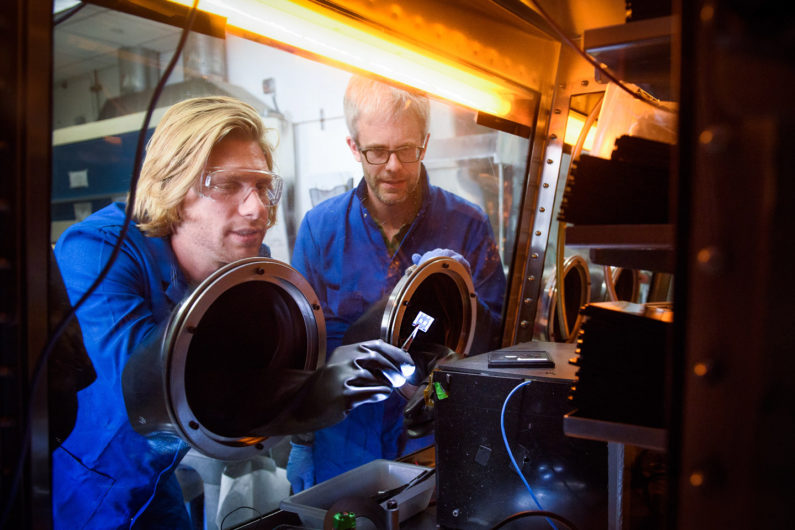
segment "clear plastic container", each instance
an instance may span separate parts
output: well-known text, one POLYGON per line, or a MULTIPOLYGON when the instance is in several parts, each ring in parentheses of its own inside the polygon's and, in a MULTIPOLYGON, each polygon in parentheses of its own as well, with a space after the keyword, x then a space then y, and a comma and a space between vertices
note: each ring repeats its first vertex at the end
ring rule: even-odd
MULTIPOLYGON (((375 460, 366 464, 323 482, 285 499, 280 504, 281 509, 297 514, 306 527, 314 529, 322 529, 327 510, 338 500, 347 497, 358 497, 371 498, 381 492, 402 486, 431 468, 405 463, 386 460, 375 460)), ((431 476, 383 501, 380 506, 385 509, 388 499, 394 499, 398 504, 400 523, 428 508, 436 483, 435 476, 431 476)), ((374 528, 367 519, 358 519, 356 528, 374 528)))
MULTIPOLYGON (((610 159, 615 146, 615 140, 623 135, 636 136, 656 141, 672 144, 677 143, 677 104, 673 102, 658 102, 662 106, 668 108, 670 112, 655 107, 634 97, 613 83, 608 83, 597 123, 593 146, 589 154, 601 158, 610 159)), ((627 84, 631 88, 638 88, 634 85, 627 84)))

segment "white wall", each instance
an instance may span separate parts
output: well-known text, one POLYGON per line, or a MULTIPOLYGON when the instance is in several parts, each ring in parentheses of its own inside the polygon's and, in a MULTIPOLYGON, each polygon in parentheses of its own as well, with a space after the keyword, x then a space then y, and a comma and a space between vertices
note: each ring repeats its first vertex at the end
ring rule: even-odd
POLYGON ((95 71, 91 74, 65 80, 53 86, 53 128, 57 129, 78 124, 95 121, 98 116, 102 106, 108 98, 117 96, 119 92, 119 73, 118 66, 95 71))
POLYGON ((311 207, 309 188, 332 188, 352 177, 356 183, 361 173, 345 142, 347 131, 343 118, 342 103, 345 88, 350 77, 349 73, 258 43, 229 35, 227 39, 227 69, 229 82, 245 89, 274 110, 278 108, 290 125, 292 157, 282 144, 276 153, 276 164, 290 188, 290 194, 283 199, 281 206, 282 224, 293 237, 303 216, 311 207), (275 95, 263 94, 263 81, 272 77, 275 82, 275 95))
POLYGON ((319 119, 322 111, 326 117, 342 115, 342 98, 350 74, 265 45, 229 35, 227 39, 228 74, 229 82, 244 88, 270 105, 270 96, 265 96, 262 91, 262 80, 272 77, 276 79, 276 98, 280 109, 292 123, 297 123, 319 119))

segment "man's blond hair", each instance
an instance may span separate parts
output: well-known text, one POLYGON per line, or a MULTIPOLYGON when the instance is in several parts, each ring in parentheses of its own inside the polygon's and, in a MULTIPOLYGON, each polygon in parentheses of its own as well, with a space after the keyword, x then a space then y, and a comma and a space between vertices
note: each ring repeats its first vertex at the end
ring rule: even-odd
MULTIPOLYGON (((173 105, 164 114, 147 146, 146 155, 137 185, 133 214, 139 228, 148 236, 159 237, 169 235, 181 221, 183 200, 191 187, 197 185, 213 147, 230 133, 240 134, 258 142, 261 147, 269 168, 273 169, 272 148, 265 139, 266 129, 260 117, 252 106, 234 98, 221 96, 211 96, 188 99, 173 105)), ((276 218, 276 205, 269 208, 269 225, 273 225, 276 218)))

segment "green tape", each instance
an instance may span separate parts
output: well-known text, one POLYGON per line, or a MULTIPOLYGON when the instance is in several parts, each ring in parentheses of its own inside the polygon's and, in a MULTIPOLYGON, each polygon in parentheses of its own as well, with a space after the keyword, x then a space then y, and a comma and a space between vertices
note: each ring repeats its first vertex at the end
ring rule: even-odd
POLYGON ((441 400, 448 398, 448 395, 442 386, 439 382, 434 382, 434 388, 438 399, 441 400))

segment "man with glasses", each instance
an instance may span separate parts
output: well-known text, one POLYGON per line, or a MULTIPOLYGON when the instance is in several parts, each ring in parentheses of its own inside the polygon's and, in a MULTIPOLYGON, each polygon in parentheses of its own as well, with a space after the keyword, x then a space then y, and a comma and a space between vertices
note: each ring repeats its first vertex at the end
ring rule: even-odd
MULTIPOLYGON (((55 528, 192 528, 174 470, 189 446, 176 436, 150 439, 135 432, 127 417, 121 382, 124 366, 143 344, 156 344, 173 310, 190 290, 222 266, 242 258, 268 255, 262 240, 275 219, 283 181, 273 170, 272 150, 265 140, 264 125, 253 107, 227 96, 188 99, 171 107, 162 118, 149 143, 137 187, 129 230, 107 275, 76 311, 86 349, 98 377, 78 394, 78 416, 73 431, 53 453, 53 519, 55 528)), ((340 348, 299 390, 301 396, 323 395, 304 420, 322 427, 338 420, 360 403, 385 399, 391 390, 384 380, 394 381, 411 359, 398 349, 382 342, 340 348)), ((72 305, 89 290, 112 254, 124 226, 125 204, 116 202, 63 232, 54 250, 72 305)))
MULTIPOLYGON (((497 342, 506 281, 501 261, 488 218, 479 207, 441 188, 431 185, 422 161, 428 144, 430 105, 426 96, 400 89, 360 76, 353 76, 347 87, 344 100, 344 111, 349 132, 347 143, 354 157, 362 166, 363 178, 356 188, 321 203, 307 213, 300 226, 291 263, 311 284, 320 298, 326 320, 329 351, 341 343, 346 332, 369 308, 391 292, 408 267, 436 256, 452 256, 470 268, 481 311, 490 323, 489 336, 479 341, 493 347, 497 342)), ((336 426, 293 439, 287 474, 295 492, 377 458, 393 459, 398 456, 405 399, 394 393, 386 402, 361 406, 336 426)))

